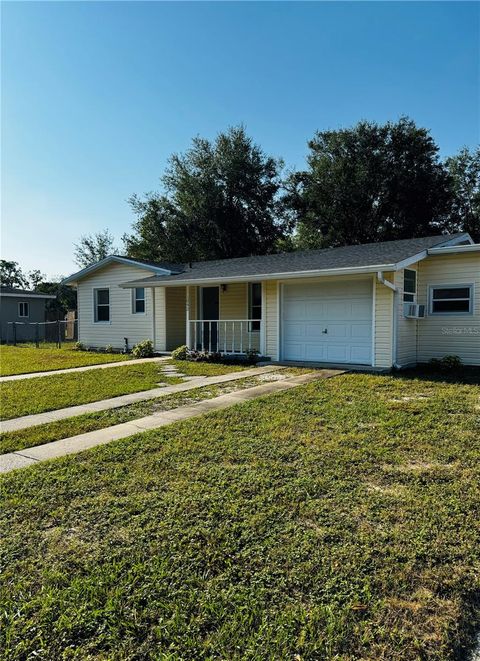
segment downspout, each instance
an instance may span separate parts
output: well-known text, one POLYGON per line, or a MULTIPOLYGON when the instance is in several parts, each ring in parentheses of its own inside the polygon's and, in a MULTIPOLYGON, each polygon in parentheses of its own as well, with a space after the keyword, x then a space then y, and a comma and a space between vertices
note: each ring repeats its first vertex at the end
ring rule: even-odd
POLYGON ((401 367, 397 361, 397 347, 398 317, 398 290, 395 285, 384 277, 384 273, 381 271, 377 271, 377 279, 380 283, 389 288, 394 292, 393 301, 392 326, 393 324, 392 333, 392 364, 395 369, 400 369, 401 367))

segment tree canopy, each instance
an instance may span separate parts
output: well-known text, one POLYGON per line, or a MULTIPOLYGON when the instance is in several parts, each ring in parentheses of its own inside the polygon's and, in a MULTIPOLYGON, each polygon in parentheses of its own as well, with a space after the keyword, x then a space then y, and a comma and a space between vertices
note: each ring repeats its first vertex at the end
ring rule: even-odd
POLYGON ((74 260, 77 265, 84 268, 106 257, 110 254, 116 252, 114 245, 114 238, 107 229, 93 234, 81 236, 78 242, 74 247, 74 260))
POLYGON ((450 215, 450 229, 454 231, 468 231, 476 242, 480 242, 480 147, 471 151, 467 148, 463 148, 457 155, 446 159, 446 166, 451 178, 452 204, 450 215))
POLYGON ((123 236, 127 255, 136 258, 185 262, 189 261, 265 254, 274 251, 278 240, 283 234, 284 224, 281 194, 282 185, 281 174, 282 162, 266 154, 247 135, 244 128, 239 126, 218 134, 214 141, 198 137, 193 139, 191 148, 183 154, 173 154, 169 160, 168 167, 162 178, 163 192, 149 194, 142 198, 135 194, 130 200, 131 208, 137 217, 132 234, 123 236))
POLYGON ((438 147, 426 129, 417 127, 413 121, 402 117, 398 122, 385 124, 363 121, 351 128, 318 132, 309 143, 308 166, 306 170, 294 174, 290 181, 291 189, 289 203, 295 211, 297 219, 296 245, 309 248, 400 239, 439 233, 448 228, 451 203, 448 172, 439 159, 438 147))

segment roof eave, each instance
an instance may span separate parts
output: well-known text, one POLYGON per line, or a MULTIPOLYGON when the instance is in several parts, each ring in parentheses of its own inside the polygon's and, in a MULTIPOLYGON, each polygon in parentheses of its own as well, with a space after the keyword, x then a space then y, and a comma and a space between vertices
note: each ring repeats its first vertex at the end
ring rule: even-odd
POLYGON ((126 282, 119 285, 121 288, 152 287, 181 286, 203 284, 224 284, 236 282, 246 282, 258 280, 283 280, 299 278, 318 277, 336 275, 357 275, 373 273, 380 271, 391 271, 396 270, 396 264, 379 264, 359 267, 344 267, 333 269, 320 269, 305 271, 272 273, 266 274, 251 274, 235 276, 228 276, 222 277, 216 276, 207 278, 203 277, 193 278, 178 280, 145 279, 126 282))
POLYGON ((171 275, 172 271, 160 267, 156 267, 139 262, 133 259, 112 255, 110 255, 105 258, 73 274, 62 280, 61 284, 66 285, 75 285, 80 280, 86 277, 97 270, 109 265, 111 263, 121 263, 136 266, 139 268, 151 271, 155 273, 166 275, 171 275))
POLYGON ((3 297, 25 298, 46 299, 57 299, 56 295, 36 293, 24 293, 0 292, 0 296, 3 297))
POLYGON ((480 252, 480 244, 473 244, 460 245, 442 246, 432 248, 428 250, 428 255, 458 254, 476 252, 480 252))

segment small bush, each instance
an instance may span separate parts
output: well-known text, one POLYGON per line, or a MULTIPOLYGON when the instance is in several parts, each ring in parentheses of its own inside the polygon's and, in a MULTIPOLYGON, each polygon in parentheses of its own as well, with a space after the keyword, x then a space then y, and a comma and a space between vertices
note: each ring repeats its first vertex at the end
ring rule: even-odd
POLYGON ((74 343, 72 348, 76 351, 86 351, 87 349, 85 345, 82 342, 78 341, 74 343))
POLYGON ((455 355, 447 355, 439 359, 433 359, 428 363, 433 369, 438 370, 444 372, 451 372, 460 369, 462 366, 462 361, 459 356, 455 355))
POLYGON ((136 358, 146 358, 154 356, 154 349, 153 344, 151 340, 144 340, 133 347, 132 351, 132 355, 136 358))
POLYGON ((114 353, 114 350, 112 345, 106 345, 104 349, 105 353, 114 353))
POLYGON ((186 345, 182 345, 177 348, 173 351, 172 352, 172 357, 174 360, 183 361, 188 359, 188 357, 189 351, 187 346, 186 345))

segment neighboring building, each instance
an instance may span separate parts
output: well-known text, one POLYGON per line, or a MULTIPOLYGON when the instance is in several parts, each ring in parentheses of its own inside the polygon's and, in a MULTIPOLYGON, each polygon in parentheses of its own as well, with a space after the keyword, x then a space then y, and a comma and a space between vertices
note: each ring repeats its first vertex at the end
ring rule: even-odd
POLYGON ((254 349, 273 360, 366 365, 380 368, 403 367, 456 353, 465 364, 480 365, 480 244, 475 245, 467 233, 327 249, 182 264, 151 263, 112 255, 63 281, 78 288, 79 340, 92 347, 111 345, 122 348, 126 337, 130 347, 141 340, 152 339, 156 350, 163 353, 185 343, 190 347, 226 353, 242 353, 254 349))
POLYGON ((53 295, 44 294, 5 286, 0 286, 0 342, 11 342, 13 338, 12 322, 17 322, 22 325, 17 326, 18 338, 29 341, 35 339, 35 329, 30 324, 37 322, 44 322, 46 318, 46 313, 45 308, 47 300, 57 298, 53 295))

